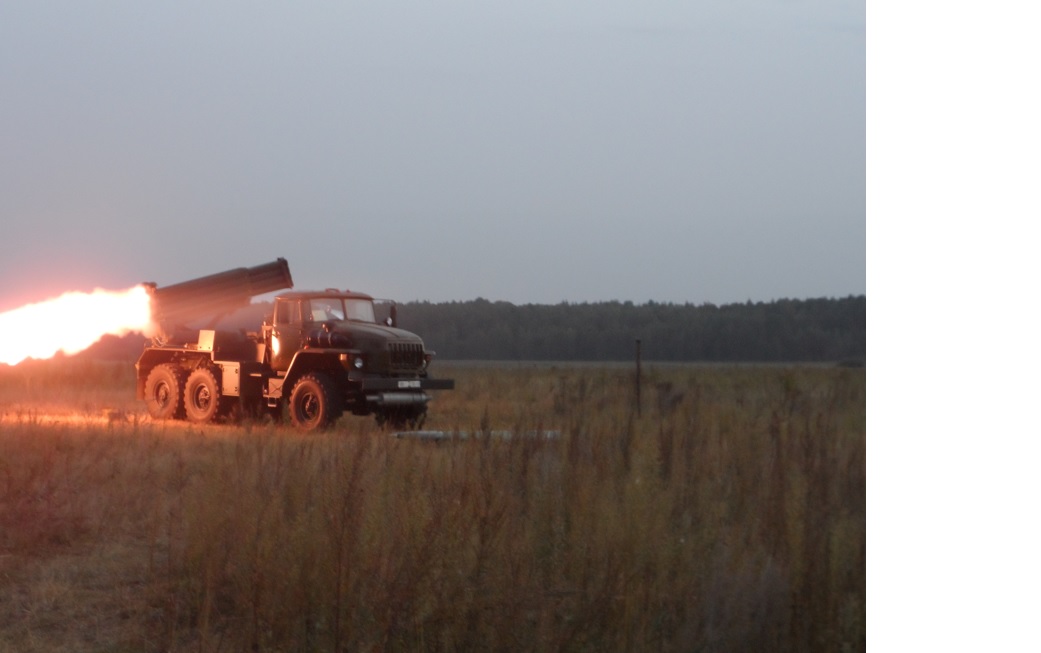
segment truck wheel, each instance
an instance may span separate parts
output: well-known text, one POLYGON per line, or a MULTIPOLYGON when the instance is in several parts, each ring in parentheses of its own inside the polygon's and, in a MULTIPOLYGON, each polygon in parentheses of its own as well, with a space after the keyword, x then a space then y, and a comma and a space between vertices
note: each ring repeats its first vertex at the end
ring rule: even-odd
POLYGON ((148 375, 145 386, 145 398, 147 410, 153 419, 182 419, 185 415, 183 400, 183 391, 185 383, 185 372, 176 366, 168 364, 164 364, 155 367, 148 375))
POLYGON ((221 389, 214 374, 209 368, 199 368, 190 374, 186 382, 184 396, 185 410, 188 420, 197 423, 207 423, 211 421, 217 416, 221 398, 221 389))
POLYGON ((333 381, 327 374, 313 373, 304 376, 294 385, 289 402, 289 412, 292 423, 300 429, 309 431, 328 428, 342 415, 341 402, 333 381))

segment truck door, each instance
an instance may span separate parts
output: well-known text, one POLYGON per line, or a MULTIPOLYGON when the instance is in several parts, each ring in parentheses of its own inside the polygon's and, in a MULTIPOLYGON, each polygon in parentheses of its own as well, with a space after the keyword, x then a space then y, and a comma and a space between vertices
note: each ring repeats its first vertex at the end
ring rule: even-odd
POLYGON ((283 372, 287 370, 296 352, 301 348, 304 338, 304 313, 310 312, 307 300, 291 299, 276 301, 272 331, 272 350, 271 365, 274 370, 283 372))

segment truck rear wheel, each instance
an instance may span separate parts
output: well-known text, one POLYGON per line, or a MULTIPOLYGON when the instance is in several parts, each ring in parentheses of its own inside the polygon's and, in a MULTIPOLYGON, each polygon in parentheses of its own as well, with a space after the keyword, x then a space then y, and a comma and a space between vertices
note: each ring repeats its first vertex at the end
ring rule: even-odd
POLYGON ((217 416, 221 398, 221 389, 213 372, 207 368, 199 368, 190 374, 185 385, 184 398, 184 407, 188 420, 197 423, 206 423, 212 421, 217 416))
POLYGON ((168 364, 162 364, 153 368, 146 379, 145 390, 145 396, 146 406, 150 416, 154 419, 182 419, 186 415, 183 400, 183 390, 185 386, 185 372, 176 366, 168 364))
POLYGON ((289 412, 292 423, 299 429, 310 431, 328 428, 342 415, 342 405, 333 380, 328 375, 321 373, 312 373, 304 376, 294 385, 289 402, 289 412))

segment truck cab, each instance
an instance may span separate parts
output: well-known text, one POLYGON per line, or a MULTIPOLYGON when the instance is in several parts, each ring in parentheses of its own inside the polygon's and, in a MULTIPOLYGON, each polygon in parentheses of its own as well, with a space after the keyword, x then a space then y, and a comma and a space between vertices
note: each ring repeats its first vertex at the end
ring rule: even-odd
POLYGON ((269 364, 273 373, 268 394, 271 399, 288 392, 291 417, 298 423, 320 418, 293 412, 303 408, 302 402, 294 401, 293 394, 302 379, 317 376, 330 388, 332 411, 344 410, 360 415, 375 414, 380 423, 415 426, 422 422, 430 397, 425 390, 454 388, 452 381, 429 379, 428 368, 434 354, 426 350, 420 336, 395 326, 396 308, 392 306, 388 319, 378 322, 375 301, 371 295, 344 290, 329 289, 322 291, 293 291, 276 297, 271 323, 263 326, 262 336, 270 357, 269 364))

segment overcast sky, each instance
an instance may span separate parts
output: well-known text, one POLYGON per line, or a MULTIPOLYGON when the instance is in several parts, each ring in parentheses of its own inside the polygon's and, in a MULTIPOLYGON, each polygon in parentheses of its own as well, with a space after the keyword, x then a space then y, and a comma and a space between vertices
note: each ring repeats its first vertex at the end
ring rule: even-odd
POLYGON ((710 0, 699 2, 418 1, 301 3, 207 2, 145 3, 135 2, 2 3, 0 11, 0 309, 70 289, 121 288, 146 280, 164 285, 235 267, 288 258, 298 288, 339 286, 403 300, 466 300, 480 297, 517 303, 614 300, 722 303, 865 294, 865 3, 851 0, 710 0))

